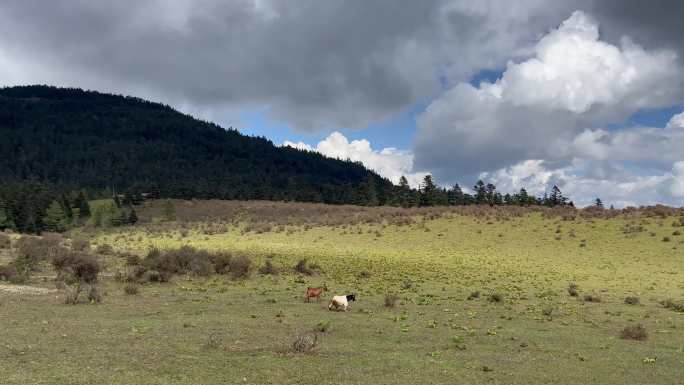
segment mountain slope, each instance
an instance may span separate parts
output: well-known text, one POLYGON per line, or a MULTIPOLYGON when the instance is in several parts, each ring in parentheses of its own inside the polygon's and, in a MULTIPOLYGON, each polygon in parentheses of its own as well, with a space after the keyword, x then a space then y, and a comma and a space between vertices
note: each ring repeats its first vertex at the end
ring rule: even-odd
POLYGON ((319 154, 288 148, 276 147, 267 139, 245 136, 236 131, 198 120, 178 112, 167 106, 137 98, 112 95, 89 91, 41 86, 0 88, 0 180, 11 181, 34 179, 60 186, 80 188, 102 195, 113 189, 117 191, 134 190, 175 198, 262 199, 313 201, 332 203, 365 203, 367 190, 375 188, 381 204, 392 187, 391 183, 357 163, 327 158, 319 154))

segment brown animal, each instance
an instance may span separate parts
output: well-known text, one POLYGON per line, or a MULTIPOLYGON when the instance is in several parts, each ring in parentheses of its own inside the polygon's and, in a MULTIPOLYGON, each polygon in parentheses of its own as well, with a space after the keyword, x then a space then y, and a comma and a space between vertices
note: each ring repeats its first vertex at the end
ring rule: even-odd
POLYGON ((325 284, 321 287, 308 287, 307 290, 306 294, 305 299, 306 302, 310 302, 311 297, 312 298, 317 298, 318 302, 319 300, 320 302, 321 296, 324 292, 328 290, 327 285, 324 283, 325 284))

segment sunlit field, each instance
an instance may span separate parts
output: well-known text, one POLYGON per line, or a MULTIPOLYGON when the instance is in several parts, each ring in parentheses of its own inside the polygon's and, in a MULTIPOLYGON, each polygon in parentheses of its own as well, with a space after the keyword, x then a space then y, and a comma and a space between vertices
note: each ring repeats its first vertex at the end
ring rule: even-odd
MULTIPOLYGON (((680 384, 684 379, 684 226, 684 211, 662 208, 627 211, 469 207, 458 209, 405 209, 252 202, 174 202, 171 213, 164 202, 147 203, 139 211, 141 223, 131 227, 78 229, 64 237, 65 246, 86 240, 103 268, 98 280, 103 301, 65 305, 66 288, 56 288, 53 269, 46 263, 21 285, 0 282, 0 384, 313 384, 428 384, 432 383, 571 384, 680 384), (172 250, 183 246, 250 259, 245 275, 189 272, 170 276, 169 283, 129 279, 131 269, 153 249, 172 250), (327 305, 332 295, 356 293, 348 312, 329 312, 327 305), (322 300, 303 301, 307 286, 328 286, 322 300), (314 343, 303 351, 292 345, 300 336, 314 343), (306 269, 293 269, 304 258, 306 269)), ((12 260, 19 235, 11 234, 12 245, 0 249, 0 264, 12 260)))

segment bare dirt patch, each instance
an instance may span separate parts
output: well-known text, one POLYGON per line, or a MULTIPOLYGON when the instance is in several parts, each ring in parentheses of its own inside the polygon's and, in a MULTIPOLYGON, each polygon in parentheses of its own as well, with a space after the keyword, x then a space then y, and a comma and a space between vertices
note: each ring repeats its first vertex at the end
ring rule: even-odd
POLYGON ((39 287, 22 285, 18 285, 0 284, 0 292, 15 294, 40 295, 50 294, 58 291, 55 289, 50 289, 39 287))

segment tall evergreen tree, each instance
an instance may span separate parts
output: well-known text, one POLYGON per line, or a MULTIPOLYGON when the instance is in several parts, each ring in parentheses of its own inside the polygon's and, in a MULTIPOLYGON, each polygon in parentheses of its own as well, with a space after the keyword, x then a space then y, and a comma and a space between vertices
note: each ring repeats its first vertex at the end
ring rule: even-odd
POLYGON ((432 206, 436 204, 437 198, 437 188, 433 180, 432 175, 427 174, 424 178, 421 184, 420 189, 420 206, 432 206))
POLYGON ((45 212, 45 216, 43 220, 44 224, 44 229, 48 231, 57 232, 61 232, 66 230, 69 221, 67 216, 63 208, 61 203, 55 200, 51 204, 45 212))
POLYGON ((478 204, 482 204, 486 203, 487 199, 487 190, 485 185, 483 181, 482 180, 478 180, 474 187, 475 195, 475 202, 478 204))
POLYGON ((603 203, 601 199, 597 197, 594 202, 594 206, 599 208, 603 208, 604 207, 603 203))
POLYGON ((566 197, 564 197, 561 191, 558 187, 557 185, 554 185, 551 192, 550 196, 548 198, 548 206, 554 207, 555 206, 559 206, 566 205, 568 200, 566 197))
POLYGON ((82 190, 78 195, 77 200, 78 205, 75 207, 77 207, 79 211, 79 219, 83 220, 89 218, 91 214, 90 209, 90 207, 87 199, 82 190))
POLYGON ((412 196, 413 194, 406 177, 402 175, 400 178, 399 183, 397 190, 398 198, 398 202, 401 207, 410 207, 414 204, 412 196))
POLYGON ((492 206, 496 204, 496 187, 493 183, 488 183, 485 188, 485 201, 492 206))
POLYGON ((517 195, 517 200, 520 205, 525 206, 529 204, 530 202, 530 198, 525 188, 521 188, 518 194, 517 195))
POLYGON ((457 205, 463 205, 464 203, 464 195, 462 190, 458 183, 455 183, 453 187, 448 191, 448 204, 452 206, 457 205))
POLYGON ((64 194, 62 194, 59 202, 65 214, 69 221, 70 222, 72 221, 73 217, 73 212, 68 197, 64 194))

